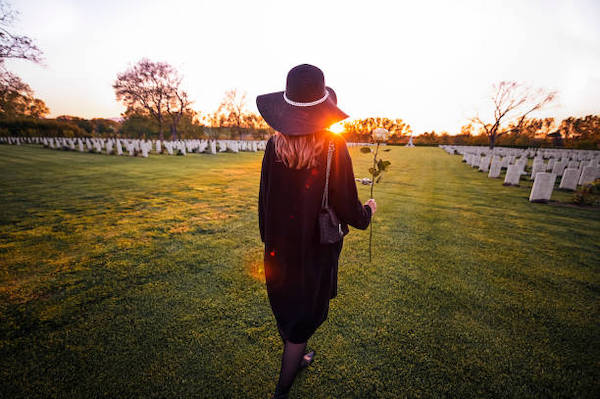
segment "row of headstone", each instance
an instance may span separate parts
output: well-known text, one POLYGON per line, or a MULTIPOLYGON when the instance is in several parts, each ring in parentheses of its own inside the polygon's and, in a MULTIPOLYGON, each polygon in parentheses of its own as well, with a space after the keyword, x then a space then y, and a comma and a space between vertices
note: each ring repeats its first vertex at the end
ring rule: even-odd
POLYGON ((118 138, 77 138, 55 137, 20 137, 2 136, 0 140, 0 144, 8 144, 19 145, 23 143, 32 144, 40 144, 47 148, 65 150, 122 155, 126 153, 130 156, 137 156, 146 157, 154 150, 154 154, 184 155, 191 153, 201 153, 216 154, 220 152, 250 152, 265 151, 267 141, 243 140, 213 140, 195 139, 170 141, 118 138))
POLYGON ((9 137, 0 137, 0 143, 16 145, 20 145, 23 143, 24 143, 27 138, 17 137, 13 137, 7 136, 9 137))
POLYGON ((446 145, 439 146, 450 154, 458 154, 463 155, 464 153, 481 154, 487 154, 491 152, 497 155, 504 156, 508 155, 521 156, 523 155, 529 158, 539 157, 545 159, 556 158, 562 158, 579 161, 584 160, 590 160, 599 157, 599 151, 595 150, 563 149, 555 149, 533 148, 522 149, 503 147, 496 147, 492 150, 484 146, 468 146, 446 145))
POLYGON ((492 150, 486 147, 470 146, 452 146, 444 145, 440 147, 450 154, 462 155, 462 160, 468 165, 482 172, 487 173, 489 178, 500 178, 502 169, 507 169, 503 185, 512 186, 519 186, 522 175, 528 176, 533 182, 530 198, 530 202, 540 202, 550 200, 556 179, 560 177, 559 189, 574 191, 579 186, 592 182, 600 177, 600 151, 590 150, 555 149, 520 149, 497 147, 492 150), (527 172, 528 159, 532 159, 531 172, 527 172))

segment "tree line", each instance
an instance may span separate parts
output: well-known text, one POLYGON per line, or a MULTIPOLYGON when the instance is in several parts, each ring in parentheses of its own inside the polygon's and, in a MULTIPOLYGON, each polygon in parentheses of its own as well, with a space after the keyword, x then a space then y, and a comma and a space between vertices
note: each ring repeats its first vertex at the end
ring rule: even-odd
POLYGON ((220 105, 214 112, 206 114, 193 110, 187 93, 182 87, 183 77, 175 68, 167 63, 143 59, 118 75, 113 86, 117 98, 126 108, 119 133, 135 137, 141 136, 152 137, 164 140, 166 127, 168 127, 170 139, 197 137, 219 138, 219 137, 243 139, 248 137, 261 139, 266 137, 273 132, 260 115, 248 111, 246 107, 246 93, 235 89, 226 91, 220 105))
MULTIPOLYGON (((581 117, 569 117, 559 122, 552 118, 529 118, 522 121, 519 129, 513 129, 497 137, 494 144, 498 146, 527 148, 528 147, 557 147, 579 149, 591 149, 600 150, 600 115, 589 115, 581 117)), ((414 145, 466 145, 489 146, 490 140, 484 129, 470 123, 462 126, 459 133, 455 135, 451 135, 446 132, 426 132, 413 138, 414 145)), ((406 138, 401 143, 407 142, 406 138)))

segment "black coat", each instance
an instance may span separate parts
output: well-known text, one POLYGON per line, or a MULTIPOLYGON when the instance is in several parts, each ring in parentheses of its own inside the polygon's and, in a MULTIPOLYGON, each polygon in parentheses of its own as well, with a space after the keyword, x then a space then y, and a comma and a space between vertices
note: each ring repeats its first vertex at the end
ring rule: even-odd
MULTIPOLYGON (((324 245, 319 242, 318 218, 325 182, 325 169, 327 154, 327 144, 321 153, 318 168, 299 170, 288 168, 277 159, 272 136, 267 143, 262 165, 259 198, 259 225, 261 238, 265 245, 264 256, 264 265, 268 297, 278 325, 288 340, 294 343, 306 342, 327 317, 329 301, 337 295, 337 283, 338 261, 343 242, 324 245)), ((329 202, 343 223, 364 230, 370 223, 371 209, 359 200, 350 156, 344 138, 331 134, 335 144, 330 173, 329 202)))

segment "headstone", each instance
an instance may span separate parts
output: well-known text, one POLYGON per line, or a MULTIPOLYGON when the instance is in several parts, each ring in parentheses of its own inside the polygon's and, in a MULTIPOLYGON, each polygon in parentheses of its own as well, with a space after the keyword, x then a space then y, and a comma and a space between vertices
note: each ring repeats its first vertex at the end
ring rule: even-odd
POLYGON ((566 165, 566 161, 561 161, 563 160, 556 162, 555 162, 552 169, 552 173, 556 174, 558 176, 562 176, 564 170, 566 165))
POLYGON ((488 172, 489 170, 490 165, 491 157, 490 155, 486 155, 480 159, 479 168, 480 171, 484 172, 488 172))
POLYGON ((464 161, 467 165, 471 166, 472 160, 472 154, 464 152, 464 161))
POLYGON ((532 187, 529 199, 530 202, 546 202, 550 200, 556 178, 556 175, 552 173, 542 172, 538 172, 535 179, 534 183, 532 187))
POLYGON ((495 156, 492 160, 488 175, 489 178, 498 178, 500 175, 502 166, 502 162, 499 158, 495 156))
POLYGON ((531 176, 531 180, 535 180, 536 175, 541 172, 545 172, 546 170, 543 160, 539 159, 539 162, 538 160, 534 160, 532 168, 531 176))
POLYGON ((579 170, 575 168, 568 168, 564 171, 559 188, 565 190, 572 190, 572 191, 576 190, 579 176, 579 170))
POLYGON ((156 140, 156 153, 159 154, 161 153, 161 140, 156 140))
POLYGON ((593 182, 595 179, 600 178, 600 167, 589 166, 585 166, 580 176, 578 184, 582 185, 593 182))
POLYGON ((504 182, 504 185, 511 186, 519 186, 520 179, 521 175, 520 165, 516 164, 513 164, 508 167, 504 182))
POLYGON ((186 155, 186 149, 185 145, 182 141, 178 141, 180 142, 177 142, 177 147, 178 151, 177 155, 186 155))
POLYGON ((149 146, 144 142, 143 141, 140 145, 140 146, 142 157, 147 158, 148 156, 149 146))

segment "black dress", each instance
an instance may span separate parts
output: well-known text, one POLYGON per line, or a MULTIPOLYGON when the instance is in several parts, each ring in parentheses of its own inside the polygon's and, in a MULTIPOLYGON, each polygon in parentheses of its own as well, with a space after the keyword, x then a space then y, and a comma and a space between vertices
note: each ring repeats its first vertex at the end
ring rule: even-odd
MULTIPOLYGON (((287 168, 276 156, 273 136, 268 140, 262 164, 259 198, 259 225, 261 238, 265 245, 264 254, 264 267, 268 297, 277 323, 286 339, 294 343, 306 342, 327 317, 329 301, 337 295, 338 260, 342 247, 342 242, 324 245, 319 242, 318 218, 325 182, 325 169, 327 154, 327 144, 320 155, 318 168, 298 170, 287 168)), ((329 187, 329 202, 342 222, 363 230, 368 227, 371 217, 371 209, 359 201, 351 160, 345 141, 341 136, 330 134, 336 146, 332 159, 329 187)))

